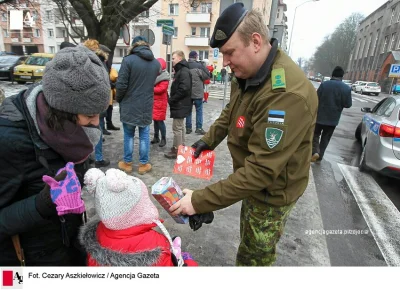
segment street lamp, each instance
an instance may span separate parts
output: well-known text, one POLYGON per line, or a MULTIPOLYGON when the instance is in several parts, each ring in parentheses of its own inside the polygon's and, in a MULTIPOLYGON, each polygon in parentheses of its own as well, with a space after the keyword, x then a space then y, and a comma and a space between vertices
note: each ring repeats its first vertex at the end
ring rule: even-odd
POLYGON ((306 1, 302 3, 295 7, 295 10, 292 24, 292 28, 289 44, 288 53, 290 57, 291 46, 292 38, 294 31, 295 18, 296 16, 297 8, 309 2, 316 2, 320 0, 309 0, 307 1, 306 1))

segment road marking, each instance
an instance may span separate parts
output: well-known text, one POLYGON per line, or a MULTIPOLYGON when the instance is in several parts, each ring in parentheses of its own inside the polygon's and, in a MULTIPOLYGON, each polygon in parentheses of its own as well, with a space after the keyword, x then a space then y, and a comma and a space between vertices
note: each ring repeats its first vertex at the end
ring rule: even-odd
POLYGON ((360 172, 358 168, 337 163, 348 185, 354 196, 368 226, 386 262, 390 266, 400 266, 400 213, 391 201, 382 190, 372 177, 367 174, 360 172))
POLYGON ((362 99, 355 97, 351 97, 354 99, 360 102, 369 102, 365 100, 363 100, 362 99))

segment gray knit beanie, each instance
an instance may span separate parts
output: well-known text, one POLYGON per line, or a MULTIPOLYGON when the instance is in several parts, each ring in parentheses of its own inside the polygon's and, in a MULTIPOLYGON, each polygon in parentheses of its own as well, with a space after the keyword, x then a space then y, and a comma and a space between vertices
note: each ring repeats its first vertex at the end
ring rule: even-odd
POLYGON ((104 111, 108 107, 110 96, 110 89, 109 77, 102 63, 95 53, 83 46, 78 46, 73 48, 65 48, 57 53, 53 59, 46 64, 42 82, 43 84, 43 92, 46 100, 49 106, 58 110, 74 114, 98 114, 104 111))

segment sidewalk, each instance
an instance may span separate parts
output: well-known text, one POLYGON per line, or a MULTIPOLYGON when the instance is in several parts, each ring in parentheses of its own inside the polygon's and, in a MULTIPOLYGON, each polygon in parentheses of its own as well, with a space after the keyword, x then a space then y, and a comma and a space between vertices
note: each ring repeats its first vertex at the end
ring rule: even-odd
MULTIPOLYGON (((175 223, 165 210, 152 198, 160 213, 160 217, 165 220, 165 225, 172 236, 180 236, 182 240, 182 249, 191 253, 200 266, 234 266, 239 240, 239 232, 240 202, 221 210, 214 212, 215 217, 213 223, 205 225, 194 233, 189 226, 175 223)), ((303 233, 309 228, 320 228, 318 215, 319 209, 315 190, 308 190, 298 203, 288 221, 286 230, 278 246, 278 259, 275 265, 282 266, 294 266, 301 265, 312 266, 329 265, 329 259, 326 250, 326 243, 323 237, 308 236, 303 233)), ((181 188, 199 189, 225 178, 232 173, 232 161, 225 140, 216 148, 216 159, 214 167, 214 177, 209 181, 171 173, 175 161, 164 158, 164 153, 168 152, 172 145, 172 121, 169 117, 168 110, 166 123, 167 129, 167 145, 161 149, 158 145, 151 145, 150 159, 154 169, 150 173, 143 175, 138 175, 138 133, 136 133, 134 144, 134 154, 133 158, 134 168, 133 175, 141 179, 147 186, 150 192, 153 184, 162 177, 166 176, 174 178, 181 188)), ((112 162, 108 168, 118 168, 117 164, 123 154, 123 130, 118 131, 112 131, 112 135, 106 137, 103 146, 104 157, 112 162)), ((206 103, 203 108, 204 130, 207 131, 212 123, 219 117, 222 107, 222 101, 213 99, 206 103)), ((89 219, 93 217, 95 213, 93 198, 83 195, 87 205, 89 219)), ((116 126, 122 127, 119 118, 119 107, 115 104, 113 114, 113 121, 116 126)), ((190 145, 202 137, 193 133, 186 136, 186 145, 190 145)), ((151 126, 151 139, 153 136, 153 126, 151 126)), ((195 121, 195 112, 192 117, 195 121)))

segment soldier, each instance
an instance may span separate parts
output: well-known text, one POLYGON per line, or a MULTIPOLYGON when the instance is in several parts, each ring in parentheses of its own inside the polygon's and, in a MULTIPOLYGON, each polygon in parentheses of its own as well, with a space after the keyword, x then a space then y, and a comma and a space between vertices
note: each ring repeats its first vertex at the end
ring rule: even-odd
POLYGON ((184 189, 185 196, 169 209, 173 215, 182 213, 189 215, 205 213, 224 208, 242 200, 240 223, 240 240, 236 261, 237 266, 270 266, 276 261, 276 245, 282 235, 286 221, 293 206, 306 189, 308 183, 313 134, 316 121, 318 102, 316 91, 299 67, 278 47, 278 42, 275 38, 268 42, 268 33, 261 14, 257 10, 247 11, 241 3, 235 3, 227 8, 218 19, 210 42, 212 48, 218 47, 223 55, 223 66, 229 66, 236 77, 232 80, 230 101, 206 134, 194 144, 196 159, 203 150, 213 150, 228 136, 227 142, 233 161, 234 172, 225 179, 199 190, 184 189))

